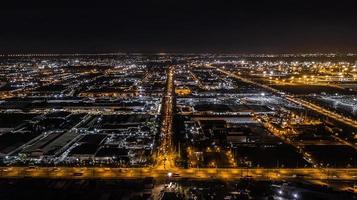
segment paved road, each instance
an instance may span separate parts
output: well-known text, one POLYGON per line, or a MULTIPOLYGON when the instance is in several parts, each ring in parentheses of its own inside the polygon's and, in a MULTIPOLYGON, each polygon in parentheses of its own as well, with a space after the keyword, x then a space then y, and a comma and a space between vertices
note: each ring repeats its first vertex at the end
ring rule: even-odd
POLYGON ((26 167, 0 167, 0 175, 4 178, 21 178, 25 177, 42 178, 84 179, 134 179, 148 177, 153 177, 157 179, 175 179, 179 178, 200 179, 204 180, 211 179, 222 179, 233 180, 243 178, 253 178, 259 180, 283 180, 295 178, 302 178, 305 180, 350 180, 357 180, 357 168, 345 169, 325 168, 327 169, 309 168, 282 168, 278 169, 256 168, 247 169, 239 168, 229 169, 211 168, 171 169, 147 168, 115 168, 93 167, 38 167, 34 168, 26 167), (173 173, 171 177, 168 176, 169 172, 173 173))
POLYGON ((162 101, 162 110, 163 108, 162 116, 161 137, 161 144, 159 148, 159 152, 156 158, 156 169, 170 169, 175 168, 174 157, 172 146, 172 122, 174 94, 174 67, 170 67, 167 73, 166 93, 162 101))
MULTIPOLYGON (((338 180, 357 180, 357 168, 345 169, 340 169, 330 168, 326 169, 316 168, 299 168, 289 169, 285 168, 271 169, 263 168, 249 169, 235 168, 229 169, 207 168, 199 168, 181 169, 174 166, 174 156, 171 148, 172 116, 174 88, 173 87, 174 69, 170 68, 168 73, 166 94, 163 100, 163 108, 162 141, 159 154, 157 158, 157 165, 152 168, 123 168, 85 167, 0 167, 0 176, 4 178, 21 178, 25 177, 40 178, 86 179, 134 179, 148 177, 153 177, 157 179, 178 179, 182 178, 207 180, 208 179, 217 179, 232 180, 244 178, 253 178, 259 180, 273 180, 300 179, 313 181, 338 180)), ((227 75, 241 79, 241 78, 229 72, 219 70, 227 75)))
MULTIPOLYGON (((357 121, 343 116, 337 113, 330 111, 315 104, 306 101, 295 97, 292 95, 284 95, 285 99, 286 99, 292 102, 303 106, 308 109, 313 110, 321 114, 329 117, 334 119, 335 120, 343 123, 352 127, 357 128, 357 121)), ((264 88, 274 93, 282 94, 280 93, 282 92, 276 89, 250 80, 237 75, 231 72, 222 69, 216 68, 216 69, 222 73, 240 80, 250 84, 256 85, 260 87, 264 88)))

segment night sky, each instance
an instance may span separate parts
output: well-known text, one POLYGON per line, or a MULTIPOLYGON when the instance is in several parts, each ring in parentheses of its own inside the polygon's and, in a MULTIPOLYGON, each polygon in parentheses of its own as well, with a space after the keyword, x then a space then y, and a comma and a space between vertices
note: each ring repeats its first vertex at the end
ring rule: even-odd
POLYGON ((301 0, 269 1, 263 0, 237 1, 165 0, 99 1, 95 3, 86 1, 63 1, 55 3, 51 1, 45 3, 28 0, 25 4, 19 1, 11 1, 0 6, 0 53, 95 53, 118 52, 145 52, 149 53, 164 52, 195 53, 290 53, 333 52, 338 53, 357 52, 357 6, 353 5, 353 1, 339 0, 332 3, 325 1, 301 0))

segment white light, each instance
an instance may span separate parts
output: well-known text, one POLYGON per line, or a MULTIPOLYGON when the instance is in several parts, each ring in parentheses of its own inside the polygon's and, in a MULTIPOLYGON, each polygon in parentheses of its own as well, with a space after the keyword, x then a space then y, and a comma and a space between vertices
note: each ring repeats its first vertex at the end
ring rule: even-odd
POLYGON ((173 173, 172 175, 172 172, 168 172, 167 176, 168 174, 168 177, 172 177, 173 173))
POLYGON ((295 199, 298 198, 298 194, 296 193, 294 193, 293 196, 295 199))
POLYGON ((277 192, 281 195, 284 193, 282 192, 284 191, 280 190, 277 192))
POLYGON ((265 93, 261 93, 261 96, 265 96, 265 93))

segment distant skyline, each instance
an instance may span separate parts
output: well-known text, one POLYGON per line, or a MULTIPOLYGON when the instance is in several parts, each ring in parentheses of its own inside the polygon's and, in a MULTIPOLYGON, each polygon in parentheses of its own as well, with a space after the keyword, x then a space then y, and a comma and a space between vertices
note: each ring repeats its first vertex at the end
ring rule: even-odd
POLYGON ((316 52, 331 53, 357 53, 357 8, 352 1, 340 0, 333 4, 319 0, 311 2, 306 0, 276 1, 253 0, 249 1, 227 1, 151 0, 143 1, 135 0, 126 2, 107 2, 99 1, 95 3, 80 1, 74 3, 69 1, 41 3, 36 1, 29 1, 25 3, 17 1, 7 3, 0 8, 0 54, 23 53, 98 53, 121 52, 133 52, 154 53, 158 52, 181 53, 236 53, 240 54, 251 53, 311 53, 316 52))

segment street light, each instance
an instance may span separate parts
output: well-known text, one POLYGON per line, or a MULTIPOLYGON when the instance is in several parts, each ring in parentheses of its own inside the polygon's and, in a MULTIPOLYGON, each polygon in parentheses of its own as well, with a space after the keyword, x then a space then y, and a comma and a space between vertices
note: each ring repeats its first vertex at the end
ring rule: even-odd
POLYGON ((299 197, 297 193, 294 193, 293 196, 296 200, 298 197, 299 197))

